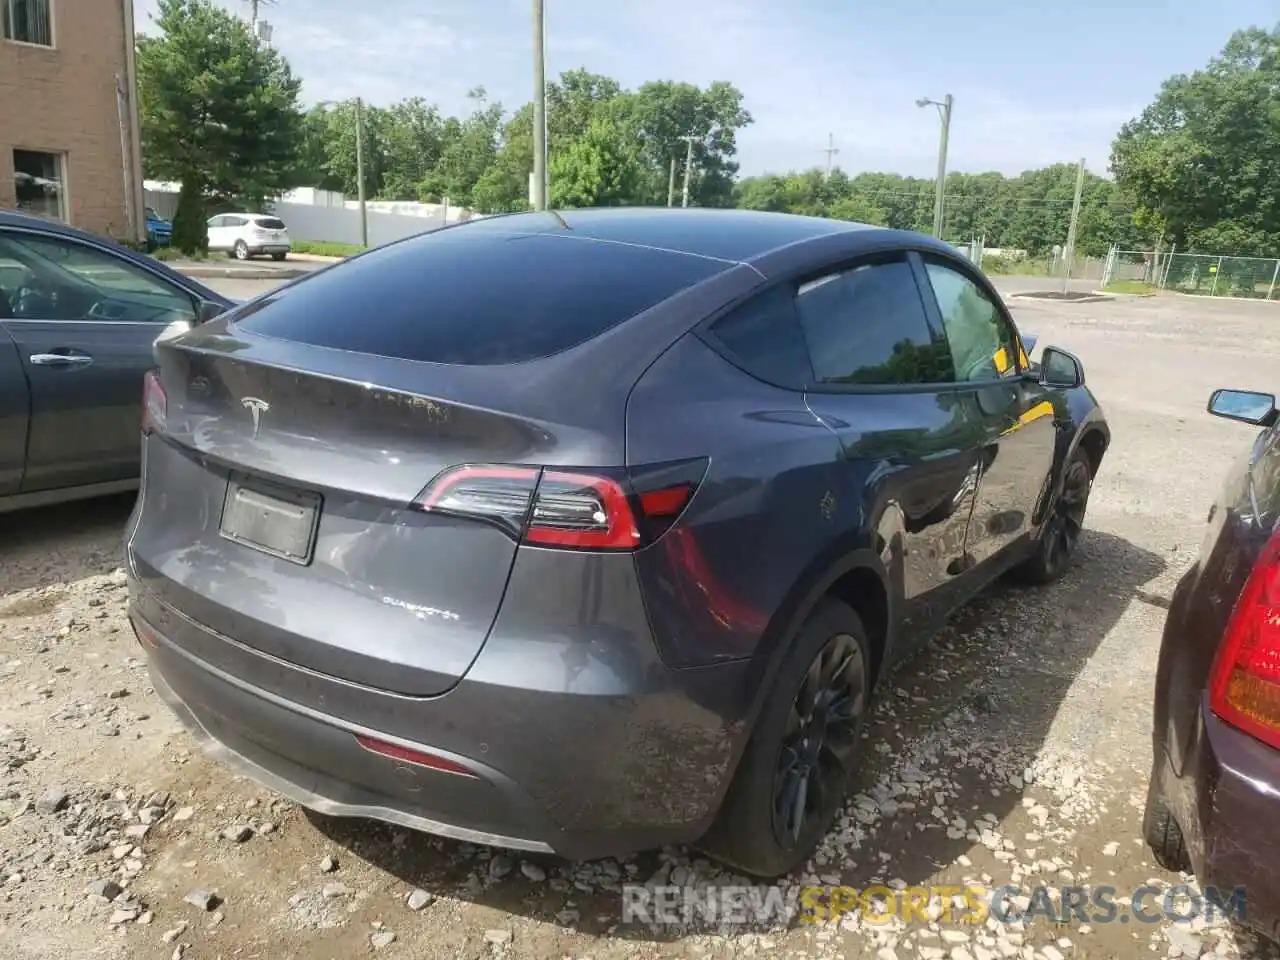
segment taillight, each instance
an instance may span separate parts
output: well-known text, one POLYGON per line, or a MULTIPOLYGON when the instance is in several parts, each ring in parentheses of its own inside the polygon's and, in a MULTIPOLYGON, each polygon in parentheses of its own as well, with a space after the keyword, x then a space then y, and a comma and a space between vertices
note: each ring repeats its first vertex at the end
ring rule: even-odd
POLYGON ((651 542, 674 522, 691 498, 706 468, 706 461, 691 461, 661 467, 638 475, 622 470, 585 470, 495 465, 461 465, 442 472, 417 498, 412 506, 425 512, 464 517, 493 524, 520 542, 553 548, 610 551, 631 550, 651 542))
POLYGON ((142 428, 144 435, 163 430, 165 425, 167 413, 167 397, 160 382, 158 372, 153 370, 146 373, 143 379, 143 389, 142 428))
POLYGON ((1213 668, 1210 690, 1210 709, 1225 721, 1275 748, 1280 748, 1280 532, 1272 536, 1257 559, 1230 617, 1213 668))

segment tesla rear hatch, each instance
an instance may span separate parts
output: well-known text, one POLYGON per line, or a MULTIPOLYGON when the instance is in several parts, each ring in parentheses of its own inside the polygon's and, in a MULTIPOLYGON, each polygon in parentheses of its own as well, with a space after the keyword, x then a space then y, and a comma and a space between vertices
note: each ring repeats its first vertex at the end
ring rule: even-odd
POLYGON ((573 394, 589 387, 571 373, 574 348, 726 265, 667 251, 533 234, 506 234, 492 225, 449 229, 382 248, 279 289, 157 349, 158 367, 145 384, 145 481, 129 544, 130 562, 150 599, 236 644, 325 676, 408 696, 435 696, 457 683, 478 653, 498 612, 519 542, 619 546, 605 538, 573 540, 610 493, 567 467, 623 463, 624 388, 615 403, 573 394), (547 538, 531 537, 535 514, 547 522, 547 538))

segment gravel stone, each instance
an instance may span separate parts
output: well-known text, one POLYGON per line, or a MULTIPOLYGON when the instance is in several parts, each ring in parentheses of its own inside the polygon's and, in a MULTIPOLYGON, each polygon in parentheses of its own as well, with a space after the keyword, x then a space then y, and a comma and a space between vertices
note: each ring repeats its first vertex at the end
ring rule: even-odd
POLYGON ((320 861, 319 870, 323 873, 332 873, 338 869, 338 865, 337 860, 330 856, 326 856, 320 861))
POLYGON ((420 889, 412 890, 405 901, 408 908, 414 911, 420 911, 432 902, 433 898, 427 891, 420 889))
POLYGON ((538 864, 528 861, 521 862, 521 871, 524 876, 531 881, 536 882, 543 882, 546 878, 546 870, 538 864))
POLYGON ((371 935, 370 940, 373 949, 379 950, 389 946, 396 941, 396 934, 389 931, 381 931, 371 935))
POLYGON ((70 799, 70 795, 67 789, 59 784, 48 788, 35 802, 35 811, 43 815, 52 815, 65 809, 70 799))
POLYGON ((123 892, 123 888, 114 880, 108 878, 94 881, 85 888, 85 893, 90 896, 100 897, 108 901, 113 901, 123 892))
POLYGON ((494 855, 489 862, 488 869, 488 874, 491 879, 501 879, 510 874, 514 867, 514 862, 509 856, 500 853, 494 855))
POLYGON ((214 910, 222 901, 216 892, 203 889, 195 889, 184 898, 184 902, 192 905, 206 912, 214 910))
POLYGON ((254 834, 253 828, 245 824, 227 826, 221 833, 222 838, 231 841, 238 843, 243 843, 250 839, 254 834))

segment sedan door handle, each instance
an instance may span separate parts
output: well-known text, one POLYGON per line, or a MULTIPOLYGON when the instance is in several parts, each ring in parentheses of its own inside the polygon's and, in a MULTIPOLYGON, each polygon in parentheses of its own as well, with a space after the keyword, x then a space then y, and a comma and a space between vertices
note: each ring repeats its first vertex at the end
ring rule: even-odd
POLYGON ((71 366, 82 367, 92 364, 94 359, 90 356, 81 354, 74 355, 50 353, 32 354, 29 359, 32 365, 38 366, 65 367, 71 366))

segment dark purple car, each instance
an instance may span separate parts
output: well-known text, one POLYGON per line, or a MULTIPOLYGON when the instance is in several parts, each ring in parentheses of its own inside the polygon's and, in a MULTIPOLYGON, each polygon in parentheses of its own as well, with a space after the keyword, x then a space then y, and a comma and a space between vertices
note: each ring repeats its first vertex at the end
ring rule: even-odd
POLYGON ((1276 529, 1280 501, 1280 429, 1273 395, 1220 389, 1209 399, 1208 412, 1263 428, 1247 454, 1236 464, 1209 515, 1209 528, 1197 561, 1175 588, 1166 623, 1158 667, 1154 717, 1154 764, 1144 822, 1144 833, 1159 863, 1172 870, 1193 869, 1201 886, 1225 897, 1243 888, 1244 921, 1273 939, 1280 930, 1280 831, 1275 828, 1280 809, 1280 532, 1276 529))

